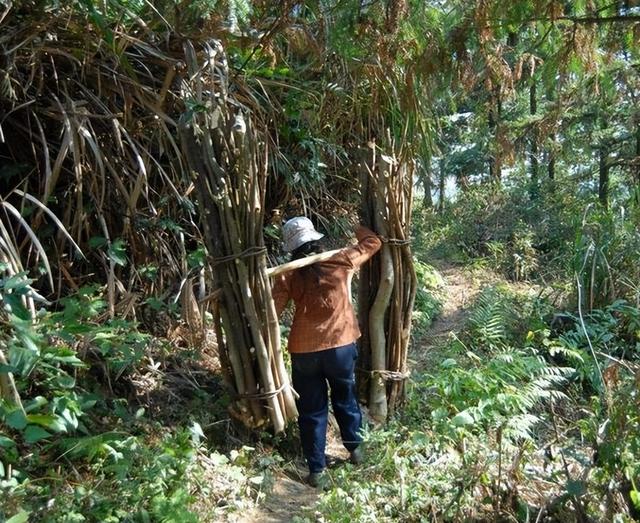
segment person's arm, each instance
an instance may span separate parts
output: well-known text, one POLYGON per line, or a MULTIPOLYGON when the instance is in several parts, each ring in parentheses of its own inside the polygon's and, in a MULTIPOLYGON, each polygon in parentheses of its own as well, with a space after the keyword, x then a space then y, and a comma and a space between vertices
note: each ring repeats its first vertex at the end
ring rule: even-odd
POLYGON ((361 225, 355 231, 358 242, 355 246, 346 248, 345 253, 351 264, 353 269, 357 269, 364 263, 369 260, 372 256, 380 250, 382 243, 378 236, 373 231, 361 225))
POLYGON ((289 281, 288 274, 282 274, 274 277, 274 284, 272 288, 272 295, 274 302, 277 315, 279 318, 290 299, 289 286, 289 281))

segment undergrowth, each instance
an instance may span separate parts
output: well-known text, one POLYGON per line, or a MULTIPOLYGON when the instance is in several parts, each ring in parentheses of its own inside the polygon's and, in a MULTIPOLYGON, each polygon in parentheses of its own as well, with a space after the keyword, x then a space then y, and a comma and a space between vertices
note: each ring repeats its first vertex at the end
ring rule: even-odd
POLYGON ((573 305, 578 302, 576 280, 580 281, 587 308, 600 308, 621 297, 636 301, 640 298, 640 270, 636 261, 640 248, 640 232, 638 228, 638 205, 627 199, 614 200, 609 209, 603 209, 594 198, 579 192, 570 184, 557 184, 548 180, 535 198, 527 190, 527 180, 514 176, 507 186, 476 185, 458 193, 456 202, 446 205, 442 212, 417 206, 412 224, 416 250, 423 257, 436 257, 464 263, 475 263, 480 259, 512 281, 572 282, 574 287, 573 305))
POLYGON ((24 409, 3 400, 0 405, 0 520, 14 523, 30 521, 57 522, 180 522, 218 520, 227 513, 255 505, 270 482, 269 467, 278 460, 243 444, 241 440, 231 440, 223 390, 206 381, 191 385, 189 380, 215 380, 211 372, 201 372, 189 349, 181 349, 139 331, 133 322, 106 318, 102 289, 90 286, 63 300, 57 312, 40 311, 33 322, 21 299, 30 291, 24 274, 2 280, 1 340, 9 356, 9 370, 14 374, 24 409))
POLYGON ((628 521, 637 516, 640 455, 637 451, 640 438, 636 377, 638 372, 637 351, 640 344, 637 309, 622 301, 584 317, 584 329, 578 318, 562 332, 552 329, 546 320, 549 306, 536 295, 518 295, 501 286, 486 289, 477 298, 463 332, 441 348, 440 366, 413 377, 405 409, 383 429, 366 433, 367 463, 359 468, 344 467, 332 473, 333 488, 324 495, 319 508, 326 521, 480 521, 484 520, 539 521, 628 521))
POLYGON ((413 337, 419 337, 424 335, 441 309, 443 299, 442 292, 444 285, 443 278, 433 266, 418 260, 414 260, 414 264, 417 278, 417 287, 412 320, 413 337))

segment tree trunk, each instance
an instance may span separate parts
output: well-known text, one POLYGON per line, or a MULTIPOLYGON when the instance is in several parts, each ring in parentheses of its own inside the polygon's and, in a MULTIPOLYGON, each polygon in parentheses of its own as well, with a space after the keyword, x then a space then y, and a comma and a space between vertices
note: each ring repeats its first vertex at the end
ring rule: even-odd
MULTIPOLYGON (((538 128, 534 125, 531 131, 530 156, 530 163, 531 173, 530 177, 531 185, 531 195, 534 196, 537 194, 537 189, 539 173, 538 172, 539 168, 538 155, 538 128)), ((530 115, 534 116, 537 112, 537 101, 536 84, 535 77, 531 79, 529 102, 530 100, 530 115)))
POLYGON ((638 124, 636 128, 636 156, 634 159, 634 167, 636 178, 635 194, 636 196, 636 203, 640 205, 640 124, 638 124))
POLYGON ((423 184, 424 195, 423 200, 423 205, 425 209, 433 209, 432 186, 433 186, 432 181, 431 165, 425 167, 422 180, 423 184))
POLYGON ((599 154, 599 183, 598 194, 601 205, 606 209, 608 209, 609 192, 609 170, 610 168, 608 162, 608 150, 605 146, 601 146, 599 154))
POLYGON ((439 206, 438 204, 439 213, 443 214, 444 210, 446 177, 445 170, 445 161, 443 156, 439 163, 439 206))
POLYGON ((490 134, 493 139, 492 148, 489 158, 489 168, 490 180, 497 183, 501 182, 501 165, 500 144, 498 140, 498 131, 501 112, 500 86, 495 86, 491 94, 489 111, 488 116, 488 123, 490 134))
POLYGON ((555 133, 550 136, 551 140, 551 146, 548 152, 548 157, 547 172, 549 180, 554 180, 555 178, 556 157, 555 154, 555 133))

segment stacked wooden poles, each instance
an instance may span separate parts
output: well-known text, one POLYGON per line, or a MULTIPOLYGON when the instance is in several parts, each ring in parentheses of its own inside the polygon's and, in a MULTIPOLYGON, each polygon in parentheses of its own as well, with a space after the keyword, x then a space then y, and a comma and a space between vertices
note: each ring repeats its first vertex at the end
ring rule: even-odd
POLYGON ((361 164, 362 212, 365 219, 383 239, 383 245, 376 262, 369 270, 363 271, 359 298, 361 321, 366 331, 361 341, 362 359, 366 374, 360 376, 361 386, 359 391, 365 390, 370 414, 374 419, 383 420, 398 407, 404 398, 406 379, 408 375, 407 358, 410 337, 411 319, 417 284, 409 242, 409 231, 412 200, 412 173, 407 162, 399 161, 392 157, 377 154, 373 147, 367 153, 365 160, 361 164))
POLYGON ((184 46, 188 75, 182 82, 183 95, 186 105, 192 109, 186 112, 180 122, 180 136, 183 153, 187 160, 201 212, 206 244, 210 256, 214 287, 220 290, 220 299, 215 313, 221 358, 228 379, 237 396, 231 411, 248 426, 257 427, 270 420, 276 433, 282 431, 288 419, 296 417, 297 413, 280 346, 279 327, 266 268, 266 251, 263 244, 263 208, 267 171, 265 145, 260 142, 247 109, 231 97, 227 88, 228 74, 224 52, 220 43, 210 42, 199 55, 189 43, 184 46))

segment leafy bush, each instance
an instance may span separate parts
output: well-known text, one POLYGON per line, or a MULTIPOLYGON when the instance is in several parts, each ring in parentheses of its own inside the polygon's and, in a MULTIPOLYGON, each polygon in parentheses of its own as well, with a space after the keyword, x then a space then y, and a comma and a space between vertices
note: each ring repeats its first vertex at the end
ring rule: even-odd
POLYGON ((544 421, 544 406, 550 398, 564 398, 561 388, 574 370, 548 362, 535 345, 527 342, 520 325, 537 306, 498 287, 489 289, 480 295, 473 307, 465 333, 446 347, 439 365, 414 378, 409 388, 406 408, 385 428, 367 433, 366 450, 370 460, 358 470, 347 467, 334 473, 334 489, 323 497, 320 508, 327 521, 345 521, 346 513, 354 521, 421 521, 425 518, 450 521, 479 520, 500 509, 498 501, 509 487, 500 482, 509 463, 508 477, 513 478, 525 474, 524 467, 538 437, 537 427, 544 421))
POLYGON ((640 515, 640 397, 638 393, 637 378, 628 368, 614 364, 605 370, 606 393, 592 398, 590 408, 593 414, 580 420, 577 424, 581 436, 594 450, 592 470, 589 476, 588 488, 594 500, 603 500, 607 513, 628 513, 637 521, 640 515))
MULTIPOLYGON (((198 518, 186 508, 193 499, 186 480, 190 468, 194 463, 195 449, 189 431, 179 431, 174 434, 165 434, 155 443, 145 442, 142 438, 121 432, 112 432, 89 436, 71 438, 60 443, 62 447, 67 449, 61 456, 73 460, 77 468, 77 482, 68 482, 65 476, 65 469, 48 469, 47 480, 43 481, 36 477, 19 482, 6 492, 10 500, 21 502, 21 507, 30 512, 31 517, 43 522, 118 521, 140 521, 195 522, 198 518)), ((29 460, 21 466, 32 472, 37 471, 45 455, 37 454, 29 460)), ((50 446, 42 449, 49 452, 55 449, 50 446)))
POLYGON ((419 208, 415 214, 414 232, 417 247, 429 256, 442 256, 448 259, 483 259, 514 281, 537 279, 543 281, 567 280, 573 283, 575 301, 580 299, 585 310, 604 307, 620 297, 637 301, 640 297, 640 269, 637 260, 640 249, 640 232, 637 227, 637 208, 629 207, 624 199, 616 199, 608 210, 599 205, 591 193, 578 192, 570 184, 560 185, 548 180, 533 197, 527 190, 528 181, 516 174, 509 179, 509 185, 499 187, 492 185, 474 185, 458 193, 456 203, 445 208, 444 213, 438 214, 419 208))
POLYGON ((29 292, 25 279, 22 286, 13 285, 9 279, 1 290, 6 312, 4 330, 10 368, 25 403, 25 414, 16 405, 0 404, 0 418, 12 429, 18 432, 27 444, 53 438, 53 434, 71 433, 77 430, 87 433, 87 427, 81 420, 100 398, 88 390, 95 367, 101 370, 100 382, 115 383, 127 369, 141 361, 149 337, 138 332, 131 323, 120 320, 101 324, 95 321, 106 305, 94 289, 81 291, 77 296, 63 300, 64 309, 55 313, 40 312, 37 322, 32 322, 30 315, 19 297, 29 292))
POLYGON ((539 331, 530 333, 530 339, 538 338, 545 347, 545 353, 554 359, 562 358, 575 368, 573 380, 590 391, 602 394, 605 390, 603 373, 610 364, 622 361, 638 361, 640 357, 640 310, 621 299, 602 309, 593 310, 582 318, 578 314, 564 313, 561 316, 564 322, 569 323, 571 327, 553 337, 549 328, 544 328, 539 331))
POLYGON ((98 287, 86 288, 60 301, 61 309, 56 312, 39 311, 34 322, 22 299, 32 292, 23 274, 0 280, 0 318, 2 342, 9 364, 0 370, 13 373, 24 409, 6 399, 0 400, 0 521, 14 516, 21 521, 29 519, 48 522, 105 521, 154 521, 179 522, 198 521, 189 506, 193 501, 193 488, 203 471, 203 464, 196 457, 202 431, 184 427, 166 428, 145 418, 145 409, 129 404, 126 398, 118 398, 117 391, 129 392, 128 376, 147 362, 151 338, 137 331, 136 326, 123 320, 105 321, 105 302, 98 287))
POLYGON ((586 310, 603 307, 619 298, 631 297, 637 300, 640 296, 640 289, 637 284, 640 280, 640 268, 637 262, 640 251, 640 232, 633 220, 626 217, 623 207, 616 211, 604 212, 599 209, 587 208, 582 223, 576 233, 571 268, 573 278, 577 279, 579 298, 586 310))
MULTIPOLYGON (((198 415, 208 422, 215 414, 216 399, 208 395, 205 387, 200 388, 193 404, 172 426, 164 426, 159 418, 150 419, 142 405, 130 403, 133 379, 140 379, 140 370, 152 368, 159 381, 166 377, 150 357, 157 357, 159 342, 138 331, 135 324, 122 320, 107 320, 106 305, 99 287, 88 287, 60 301, 60 310, 53 312, 39 310, 34 321, 22 300, 32 292, 24 273, 0 281, 0 336, 10 364, 2 367, 0 372, 13 372, 24 407, 0 399, 0 520, 58 522, 100 521, 165 522, 185 523, 206 520, 218 520, 224 513, 252 506, 271 482, 268 467, 278 464, 279 456, 259 454, 248 447, 222 454, 228 447, 228 429, 219 451, 207 452, 204 430, 192 419, 198 415)), ((212 443, 216 435, 205 425, 206 432, 212 443)))
POLYGON ((640 424, 637 380, 640 358, 640 310, 623 300, 618 300, 603 309, 594 310, 582 317, 566 313, 562 315, 563 320, 571 326, 563 332, 553 332, 547 327, 528 335, 529 340, 541 347, 549 360, 568 362, 575 369, 569 377, 588 398, 581 408, 585 415, 575 421, 576 437, 569 437, 562 443, 568 454, 586 446, 592 449, 593 459, 587 465, 591 471, 586 482, 581 482, 586 500, 593 500, 589 506, 595 517, 602 517, 602 509, 609 515, 629 513, 636 519, 640 516, 640 496, 638 489, 640 481, 640 424))
POLYGON ((444 284, 442 277, 434 267, 418 260, 414 260, 414 265, 418 282, 417 287, 413 315, 413 325, 415 330, 415 334, 419 335, 425 332, 440 311, 442 302, 441 291, 444 284))
POLYGON ((514 175, 509 186, 475 185, 459 193, 455 205, 447 207, 442 215, 424 212, 416 214, 416 230, 420 245, 430 253, 470 259, 485 257, 489 259, 493 267, 500 270, 511 279, 518 280, 532 279, 540 276, 557 275, 567 270, 567 262, 573 255, 573 244, 580 224, 576 218, 590 201, 577 197, 575 193, 555 185, 544 186, 535 199, 531 199, 527 190, 528 180, 514 175), (457 253, 451 253, 451 246, 455 246, 457 253))
POLYGON ((468 329, 462 339, 455 342, 450 350, 452 356, 443 360, 438 368, 422 377, 404 415, 419 418, 423 412, 430 412, 432 425, 438 434, 455 442, 470 432, 489 432, 499 430, 504 436, 516 440, 532 438, 532 429, 539 419, 534 413, 536 404, 551 397, 561 397, 562 393, 557 389, 574 370, 549 364, 534 346, 512 346, 517 341, 517 310, 514 297, 499 288, 488 288, 478 296, 468 321, 468 329))

